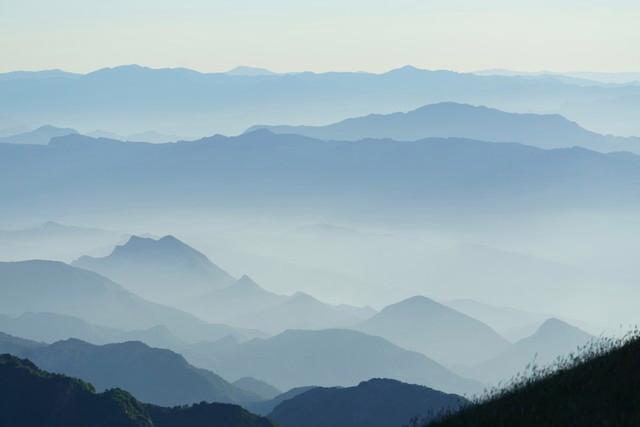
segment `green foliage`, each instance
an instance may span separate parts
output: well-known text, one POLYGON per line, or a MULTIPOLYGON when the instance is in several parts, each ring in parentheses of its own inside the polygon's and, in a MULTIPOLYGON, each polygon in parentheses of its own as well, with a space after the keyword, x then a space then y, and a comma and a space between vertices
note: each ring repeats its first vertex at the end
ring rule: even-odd
POLYGON ((53 374, 40 370, 30 361, 3 354, 0 358, 0 421, 0 426, 45 426, 50 427, 67 426, 118 427, 153 427, 153 422, 146 414, 142 405, 126 392, 119 390, 114 390, 101 394, 96 394, 93 387, 88 383, 61 375, 53 374))
POLYGON ((428 426, 433 427, 450 427, 463 426, 467 427, 534 426, 635 426, 640 425, 640 332, 636 329, 619 339, 603 338, 592 342, 575 353, 559 359, 552 366, 541 368, 532 363, 525 372, 515 377, 506 387, 492 389, 459 412, 444 417, 428 426))

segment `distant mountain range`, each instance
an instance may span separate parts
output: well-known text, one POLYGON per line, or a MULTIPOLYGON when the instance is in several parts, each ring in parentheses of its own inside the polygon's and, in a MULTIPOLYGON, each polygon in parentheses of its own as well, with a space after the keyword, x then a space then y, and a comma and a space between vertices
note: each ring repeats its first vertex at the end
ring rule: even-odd
POLYGON ((59 128, 54 126, 46 125, 34 130, 14 135, 8 136, 0 137, 0 143, 23 144, 45 145, 49 143, 52 138, 74 134, 79 134, 75 129, 67 128, 59 128))
POLYGON ((482 76, 471 73, 423 70, 408 66, 380 74, 348 72, 273 74, 260 70, 242 68, 228 73, 202 73, 183 68, 153 69, 134 65, 100 69, 84 75, 50 74, 45 78, 35 78, 39 74, 23 74, 23 78, 10 78, 0 73, 0 115, 19 119, 29 123, 71 123, 83 129, 105 128, 121 133, 130 133, 136 129, 155 129, 163 133, 207 135, 216 132, 229 134, 239 132, 256 123, 331 123, 346 117, 360 116, 374 112, 387 113, 412 110, 426 104, 448 101, 478 105, 487 105, 507 111, 557 113, 601 133, 624 135, 639 135, 640 86, 608 85, 585 85, 553 77, 535 79, 525 76, 482 76))
POLYGON ((373 138, 413 141, 428 138, 442 138, 453 137, 495 142, 517 142, 541 148, 568 148, 576 146, 602 152, 625 151, 640 153, 640 137, 626 138, 599 134, 589 131, 559 115, 527 114, 509 113, 490 108, 449 102, 427 105, 406 113, 374 114, 345 120, 325 126, 253 126, 249 130, 265 129, 278 134, 296 134, 324 140, 347 140, 354 141, 373 138))
POLYGON ((113 132, 96 130, 89 132, 84 132, 85 135, 96 138, 104 138, 138 142, 163 143, 174 142, 185 139, 185 138, 175 135, 162 133, 154 131, 147 131, 134 133, 125 135, 121 135, 113 132))
POLYGON ((358 325, 358 329, 371 334, 383 337, 404 348, 420 352, 448 366, 477 363, 493 357, 505 350, 510 345, 505 339, 484 323, 423 296, 416 296, 386 307, 369 319, 358 325))
POLYGON ((300 292, 290 296, 278 295, 262 288, 249 277, 244 275, 233 284, 223 289, 212 291, 193 299, 182 307, 204 319, 214 322, 225 323, 244 328, 257 329, 274 334, 279 333, 287 329, 319 329, 352 326, 373 315, 375 311, 369 308, 363 308, 346 305, 331 305, 320 301, 310 295, 300 292))
POLYGON ((48 221, 38 225, 24 228, 0 230, 0 259, 6 261, 30 259, 51 259, 63 261, 70 261, 83 254, 91 254, 100 253, 104 250, 120 242, 127 237, 125 234, 94 228, 67 225, 52 221, 48 221))
POLYGON ((0 331, 32 340, 51 343, 72 338, 76 338, 94 344, 103 344, 130 341, 140 341, 150 346, 155 347, 169 349, 179 352, 190 346, 189 342, 178 338, 167 326, 160 325, 141 329, 129 330, 123 330, 90 323, 78 317, 55 313, 38 313, 26 312, 21 315, 13 317, 0 314, 0 331))
POLYGON ((118 330, 118 329, 95 325, 87 322, 77 317, 62 314, 52 313, 39 313, 27 312, 18 316, 13 317, 0 314, 0 331, 9 334, 37 341, 49 343, 73 337, 96 344, 101 344, 109 342, 125 332, 118 330))
POLYGON ((278 295, 262 288, 246 275, 237 280, 212 262, 203 254, 172 236, 156 239, 133 236, 126 244, 116 247, 110 255, 102 258, 83 257, 74 262, 74 266, 88 269, 104 275, 123 285, 129 290, 150 300, 178 307, 195 314, 204 320, 274 333, 278 333, 288 329, 318 329, 352 326, 376 313, 372 309, 340 305, 329 305, 301 292, 290 296, 278 295))
POLYGON ((263 288, 254 281, 248 275, 244 275, 229 286, 220 290, 212 291, 193 299, 189 303, 189 308, 195 313, 213 321, 223 321, 223 319, 231 320, 232 319, 236 320, 244 318, 246 322, 256 324, 251 315, 257 312, 263 311, 283 303, 289 299, 286 296, 273 293, 263 288))
POLYGON ((583 331, 560 320, 552 318, 544 322, 534 334, 518 341, 494 358, 474 366, 468 371, 463 371, 466 375, 471 376, 487 384, 496 385, 500 382, 506 383, 518 374, 523 373, 528 365, 542 368, 551 364, 559 357, 567 356, 571 354, 577 354, 580 348, 591 342, 596 338, 583 331))
POLYGON ((640 84, 640 73, 636 72, 561 72, 542 71, 536 72, 525 72, 502 69, 490 69, 473 72, 473 74, 491 76, 520 76, 537 79, 553 78, 572 83, 588 86, 592 86, 598 84, 612 85, 621 84, 640 84))
POLYGON ((224 288, 235 282, 234 278, 212 262, 203 254, 172 236, 167 236, 157 239, 132 236, 127 243, 116 247, 110 255, 101 258, 81 257, 71 265, 97 272, 121 284, 133 292, 150 300, 166 304, 176 304, 193 297, 198 297, 211 291, 224 288))
POLYGON ((92 385, 66 376, 53 374, 41 370, 28 360, 24 360, 8 355, 0 355, 0 376, 4 379, 0 384, 0 425, 32 427, 41 426, 61 427, 76 426, 109 427, 201 427, 205 425, 224 425, 228 427, 271 427, 272 425, 267 419, 255 416, 238 406, 218 403, 167 408, 141 403, 124 390, 113 389, 97 394, 92 385))
POLYGON ((174 334, 182 340, 189 342, 214 341, 229 335, 234 336, 241 340, 264 335, 260 332, 216 324, 207 323, 191 315, 179 310, 147 301, 127 291, 112 281, 95 273, 70 266, 60 262, 42 261, 25 261, 21 262, 0 263, 0 313, 16 316, 26 312, 51 312, 78 317, 91 323, 127 331, 134 331, 164 325, 174 334))
MULTIPOLYGON (((503 336, 512 342, 518 341, 535 333, 544 322, 552 318, 558 317, 551 314, 517 309, 511 307, 499 306, 484 303, 469 299, 456 299, 458 300, 447 301, 446 305, 473 318, 477 319, 490 326, 503 336)), ((594 327, 578 320, 559 318, 564 322, 573 324, 583 329, 590 330, 594 327)))
POLYGON ((255 328, 259 327, 268 332, 278 333, 288 329, 321 329, 341 327, 351 327, 373 315, 374 311, 368 308, 361 308, 345 305, 330 305, 322 302, 308 294, 299 292, 278 303, 270 306, 238 317, 232 317, 228 323, 247 328, 255 328))
MULTIPOLYGON (((205 354, 200 354, 197 364, 220 373, 231 380, 245 376, 259 378, 280 389, 287 390, 295 387, 312 385, 321 386, 350 386, 374 377, 382 377, 420 384, 440 390, 459 393, 469 393, 481 391, 483 385, 462 378, 422 354, 403 349, 382 338, 354 331, 333 329, 317 331, 305 330, 289 330, 271 338, 254 340, 244 343, 219 347, 209 347, 205 354)), ((187 351, 184 356, 190 361, 193 356, 187 351)))
MULTIPOLYGON (((546 320, 553 316, 506 307, 491 305, 468 299, 458 299, 446 302, 446 305, 456 310, 481 321, 490 326, 502 335, 509 339, 517 335, 521 331, 525 331, 533 327, 532 333, 546 320)), ((523 335, 517 339, 524 338, 523 335)), ((526 337, 531 334, 525 334, 526 337)))
POLYGON ((190 143, 166 144, 129 143, 71 135, 55 139, 48 146, 0 145, 0 196, 5 204, 5 215, 34 215, 34 211, 45 208, 50 216, 113 208, 144 210, 170 209, 215 209, 219 212, 231 213, 260 211, 292 215, 314 208, 317 214, 376 216, 420 217, 424 212, 458 218, 466 214, 534 213, 599 209, 637 209, 640 198, 640 157, 629 154, 603 154, 578 148, 546 150, 515 144, 481 142, 461 139, 430 139, 413 142, 370 140, 355 142, 327 142, 294 135, 277 135, 263 130, 232 138, 217 136, 190 143))
POLYGON ((202 401, 212 402, 235 403, 262 400, 260 396, 229 383, 214 373, 189 365, 182 356, 169 350, 152 348, 144 344, 135 341, 98 346, 75 339, 71 339, 47 345, 38 345, 34 342, 26 344, 20 351, 14 342, 6 349, 0 341, 0 353, 9 353, 29 359, 45 370, 79 378, 91 383, 100 391, 115 388, 122 388, 128 390, 138 399, 144 402, 167 406, 198 403, 202 401))
POLYGON ((406 425, 414 418, 423 422, 428 421, 445 412, 454 412, 469 401, 457 395, 443 393, 426 387, 408 384, 393 380, 383 379, 374 379, 361 383, 354 387, 340 388, 314 388, 281 403, 267 417, 280 427, 396 427, 406 425))
MULTIPOLYGON (((77 130, 69 128, 62 128, 50 125, 44 125, 35 129, 27 130, 18 127, 12 132, 11 128, 0 131, 0 143, 47 145, 52 138, 73 134, 81 134, 77 130)), ((157 143, 166 143, 182 140, 185 138, 175 135, 165 134, 154 131, 147 131, 121 135, 114 132, 96 130, 89 132, 83 132, 85 135, 96 138, 105 138, 122 140, 127 141, 157 143)))

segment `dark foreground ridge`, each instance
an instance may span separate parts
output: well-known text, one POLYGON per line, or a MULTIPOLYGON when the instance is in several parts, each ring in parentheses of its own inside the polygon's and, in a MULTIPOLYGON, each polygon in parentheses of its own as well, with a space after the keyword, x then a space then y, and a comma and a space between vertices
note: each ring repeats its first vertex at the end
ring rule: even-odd
POLYGON ((80 426, 105 427, 199 427, 216 426, 239 427, 273 427, 267 419, 252 414, 238 406, 229 404, 207 403, 170 408, 144 404, 138 401, 127 392, 119 389, 112 389, 102 393, 97 393, 91 384, 62 375, 48 373, 39 369, 31 361, 4 354, 0 356, 0 426, 36 427, 43 426, 57 427, 80 426))
POLYGON ((281 403, 269 414, 269 418, 280 427, 388 427, 405 425, 413 418, 428 420, 444 412, 457 410, 461 405, 468 403, 465 398, 452 394, 448 394, 422 386, 403 383, 395 380, 385 379, 373 379, 352 387, 342 388, 336 387, 330 388, 316 387, 281 403))
POLYGON ((608 341, 595 344, 582 355, 560 362, 557 369, 548 374, 542 371, 516 383, 504 392, 497 392, 486 400, 432 424, 428 427, 458 427, 543 426, 547 427, 556 426, 640 426, 640 338, 636 332, 632 338, 623 340, 624 344, 608 341))

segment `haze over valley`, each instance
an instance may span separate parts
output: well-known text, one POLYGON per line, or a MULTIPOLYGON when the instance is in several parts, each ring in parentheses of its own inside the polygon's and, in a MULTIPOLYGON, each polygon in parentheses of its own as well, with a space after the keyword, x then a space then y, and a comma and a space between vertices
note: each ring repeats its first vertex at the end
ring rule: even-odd
POLYGON ((373 427, 638 425, 640 289, 640 64, 638 58, 640 6, 630 1, 588 2, 417 1, 231 2, 191 1, 85 2, 26 0, 0 6, 0 176, 0 427, 373 427))

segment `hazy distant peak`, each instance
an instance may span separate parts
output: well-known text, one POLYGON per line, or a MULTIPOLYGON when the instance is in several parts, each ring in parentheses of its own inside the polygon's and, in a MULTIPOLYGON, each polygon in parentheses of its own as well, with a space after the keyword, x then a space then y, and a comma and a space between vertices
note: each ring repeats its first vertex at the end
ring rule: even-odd
POLYGON ((53 221, 47 221, 43 223, 42 223, 39 228, 49 230, 55 230, 68 228, 68 227, 60 223, 53 221))
POLYGON ((162 254, 169 255, 173 257, 187 257, 197 259, 202 262, 210 263, 205 255, 178 239, 172 235, 167 235, 157 239, 132 235, 126 243, 115 247, 112 255, 136 254, 140 255, 149 254, 149 256, 156 256, 162 254))
POLYGON ((272 137, 276 135, 276 133, 266 128, 257 128, 255 129, 251 129, 246 132, 243 136, 264 137, 272 137))
POLYGON ((65 132, 72 133, 78 133, 76 129, 70 128, 62 128, 46 124, 48 125, 43 125, 35 129, 34 132, 57 132, 61 133, 65 132))
POLYGON ((143 247, 147 245, 151 245, 158 240, 151 238, 147 237, 143 237, 136 235, 132 235, 126 243, 117 247, 116 249, 121 247, 124 248, 139 248, 143 247))
POLYGON ((563 336, 568 333, 573 334, 580 334, 589 335, 580 329, 561 320, 557 318, 549 318, 543 322, 537 330, 534 335, 539 336, 563 336))
POLYGON ((159 246, 161 245, 167 247, 182 245, 187 246, 178 240, 178 239, 171 235, 166 235, 158 239, 156 239, 149 237, 144 237, 137 235, 132 235, 124 246, 127 247, 138 247, 159 246))
POLYGON ((52 138, 78 134, 77 130, 70 128, 62 128, 50 125, 43 125, 33 130, 0 138, 0 143, 23 144, 45 145, 49 143, 52 138))
POLYGON ((419 73, 424 71, 426 70, 420 69, 412 65, 406 65, 401 67, 393 69, 387 72, 387 74, 396 73, 419 73))
POLYGON ((267 69, 258 67, 244 66, 238 66, 226 72, 226 74, 230 75, 241 76, 264 76, 277 75, 277 74, 267 69))
POLYGON ((380 114, 371 114, 349 118, 326 125, 296 126, 281 125, 273 126, 252 126, 249 130, 266 129, 281 135, 295 134, 322 140, 345 141, 361 141, 371 139, 392 139, 398 141, 416 141, 428 138, 457 138, 481 141, 508 143, 520 143, 540 148, 564 148, 576 146, 603 152, 622 151, 638 152, 640 144, 634 139, 597 134, 582 127, 577 123, 559 114, 519 113, 504 111, 482 105, 454 102, 439 102, 425 105, 409 111, 380 114))
POLYGON ((459 318, 467 318, 470 320, 475 320, 464 314, 459 312, 432 299, 422 295, 416 295, 385 307, 378 313, 384 316, 418 316, 416 317, 430 316, 436 314, 452 314, 459 318))
POLYGON ((392 305, 388 306, 388 308, 395 307, 417 307, 432 306, 443 307, 441 304, 425 296, 421 295, 417 295, 405 299, 392 305))
POLYGON ((319 302, 316 298, 309 294, 301 291, 298 291, 292 295, 290 301, 303 302, 307 302, 311 303, 312 302, 314 303, 319 302))
POLYGON ((91 257, 85 256, 75 261, 74 265, 98 272, 114 280, 140 296, 163 304, 176 305, 189 299, 203 296, 214 290, 222 289, 236 282, 233 277, 209 260, 206 255, 183 242, 172 235, 167 235, 157 239, 132 235, 126 243, 116 246, 110 254, 104 257, 91 257))
POLYGON ((0 81, 16 80, 25 79, 37 79, 60 78, 64 78, 77 77, 81 75, 79 74, 64 71, 59 69, 48 69, 50 70, 32 71, 16 71, 4 73, 0 73, 0 81))
POLYGON ((114 72, 118 73, 135 72, 153 70, 152 68, 135 64, 127 64, 111 67, 105 67, 92 72, 86 75, 97 75, 101 74, 114 73, 114 72))
POLYGON ((252 278, 245 274, 244 274, 232 285, 236 288, 247 289, 259 289, 260 287, 252 278))
POLYGON ((162 242, 168 244, 177 244, 184 245, 183 243, 174 236, 172 235, 166 235, 162 237, 157 241, 162 242))

